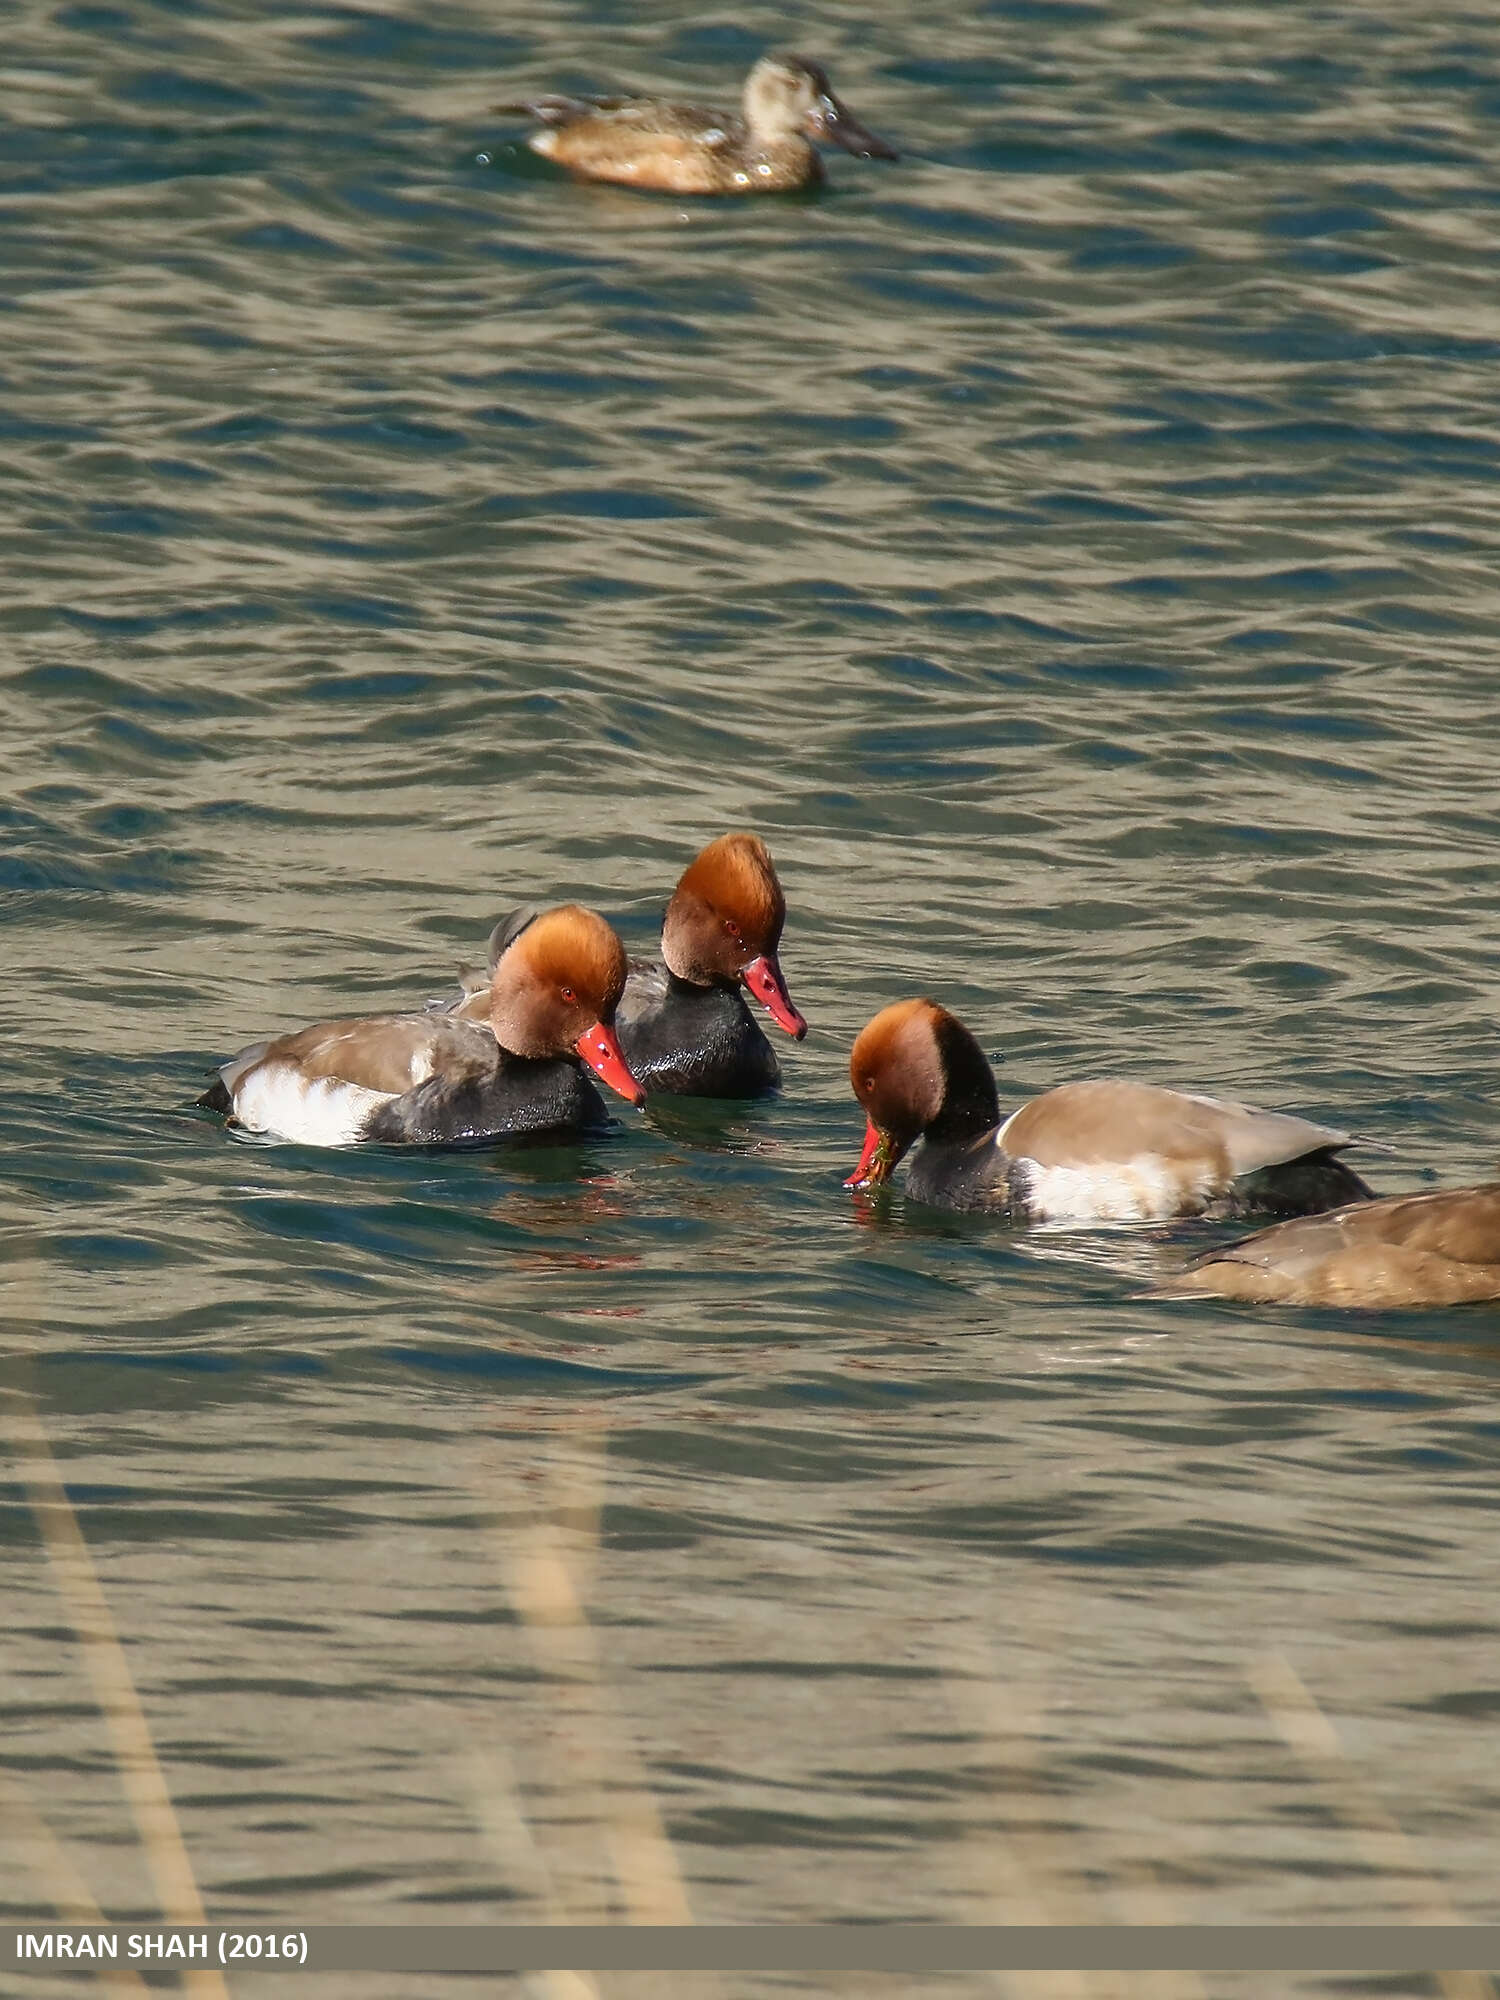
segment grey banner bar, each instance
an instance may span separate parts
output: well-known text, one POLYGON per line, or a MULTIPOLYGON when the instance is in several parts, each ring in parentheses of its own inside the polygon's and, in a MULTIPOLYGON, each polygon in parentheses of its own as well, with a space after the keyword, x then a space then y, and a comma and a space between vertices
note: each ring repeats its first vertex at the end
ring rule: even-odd
POLYGON ((532 1971, 930 1971, 1001 1970, 1476 1972, 1500 1968, 1500 1926, 1185 1927, 1181 1926, 1008 1927, 869 1924, 710 1927, 368 1926, 292 1928, 103 1926, 0 1926, 0 1969, 40 1977, 116 1961, 143 1971, 218 1964, 233 1973, 310 1971, 483 1972, 532 1971))

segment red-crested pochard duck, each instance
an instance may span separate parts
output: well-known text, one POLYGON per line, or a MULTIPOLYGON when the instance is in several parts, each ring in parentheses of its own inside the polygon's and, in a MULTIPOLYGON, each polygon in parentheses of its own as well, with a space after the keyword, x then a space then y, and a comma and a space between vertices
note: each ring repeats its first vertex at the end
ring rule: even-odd
MULTIPOLYGON (((777 955, 785 918, 785 900, 767 844, 753 833, 729 833, 708 843, 684 872, 665 912, 661 936, 662 962, 632 959, 615 1026, 632 1073, 650 1093, 747 1098, 773 1090, 781 1078, 777 1057, 741 997, 742 986, 758 999, 778 1024, 797 1041, 806 1037, 807 1023, 791 1000, 777 955)), ((482 1018, 485 973, 466 971, 460 975, 467 991, 455 1009, 465 1019, 482 1018)), ((500 931, 491 939, 491 965, 500 931)))
POLYGON ((519 911, 498 939, 483 1025, 443 1012, 385 1015, 320 1023, 247 1048, 225 1066, 199 1106, 229 1114, 233 1125, 303 1144, 341 1146, 366 1141, 428 1145, 474 1145, 523 1135, 565 1138, 606 1123, 604 1104, 576 1057, 633 1105, 645 1096, 620 1050, 613 1022, 627 976, 623 944, 601 916, 576 904, 545 912, 519 911))
POLYGON ((1327 1213, 1285 1221, 1204 1257, 1155 1288, 1161 1292, 1303 1306, 1325 1306, 1377 1310, 1453 1305, 1500 1298, 1500 1182, 1377 1199, 1327 1213))
POLYGON ((1003 1212, 1020 1221, 1147 1220, 1260 1212, 1299 1216, 1370 1198, 1366 1185, 1335 1156, 1353 1136, 1295 1116, 1161 1087, 1111 1079, 1062 1085, 1022 1106, 1002 1122, 992 1069, 974 1037, 951 1013, 927 997, 890 1005, 872 1019, 856 1040, 851 1057, 851 1084, 869 1119, 864 1147, 849 1187, 879 1186, 917 1138, 922 1141, 907 1175, 908 1197, 947 1209, 1003 1212))
POLYGON ((651 97, 579 98, 550 95, 504 104, 498 110, 532 115, 543 127, 528 136, 528 147, 580 178, 684 195, 744 195, 785 192, 819 185, 824 176, 813 140, 828 141, 857 156, 896 160, 896 150, 860 124, 834 94, 820 66, 793 54, 770 54, 757 61, 747 76, 738 117, 651 97))

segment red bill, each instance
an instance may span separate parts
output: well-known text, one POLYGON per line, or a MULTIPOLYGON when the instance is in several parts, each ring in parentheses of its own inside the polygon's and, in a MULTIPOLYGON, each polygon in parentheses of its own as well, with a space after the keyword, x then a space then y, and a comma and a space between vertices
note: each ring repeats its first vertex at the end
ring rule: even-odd
POLYGON ((597 1023, 580 1036, 574 1046, 578 1055, 608 1085, 633 1105, 639 1106, 645 1102, 645 1091, 630 1071, 614 1030, 601 1023, 597 1023))
POLYGON ((853 1175, 843 1185, 852 1189, 880 1186, 887 1180, 897 1161, 897 1156, 888 1136, 878 1130, 873 1121, 867 1120, 867 1129, 862 1151, 853 1175))
POLYGON ((807 1021, 792 1002, 776 956, 772 953, 766 953, 747 964, 741 974, 742 981, 784 1030, 799 1041, 807 1035, 807 1021))

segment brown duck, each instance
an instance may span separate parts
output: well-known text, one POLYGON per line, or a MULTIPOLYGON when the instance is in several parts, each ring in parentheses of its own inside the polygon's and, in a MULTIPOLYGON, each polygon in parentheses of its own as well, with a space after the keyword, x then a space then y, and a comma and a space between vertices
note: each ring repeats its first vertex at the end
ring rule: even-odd
POLYGON ((1304 1306, 1385 1309, 1443 1306, 1500 1298, 1500 1182, 1388 1198, 1284 1222, 1207 1255, 1156 1288, 1165 1292, 1304 1306))
POLYGON ((740 117, 654 98, 578 98, 548 96, 500 105, 501 112, 523 113, 541 121, 543 129, 528 136, 530 148, 581 178, 682 195, 728 195, 788 192, 819 185, 823 170, 813 141, 830 142, 857 156, 896 160, 896 151, 859 123, 834 94, 821 67, 795 54, 768 54, 754 64, 744 87, 740 117))

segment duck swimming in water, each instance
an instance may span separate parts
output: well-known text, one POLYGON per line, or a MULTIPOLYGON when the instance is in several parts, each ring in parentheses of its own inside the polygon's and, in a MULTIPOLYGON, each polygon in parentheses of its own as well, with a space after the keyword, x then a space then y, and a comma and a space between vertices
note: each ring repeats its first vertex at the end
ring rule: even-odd
POLYGON ((865 1145, 848 1187, 878 1187, 920 1137, 907 1179, 908 1197, 942 1208, 1004 1213, 1019 1221, 1157 1221, 1189 1216, 1304 1215, 1371 1198, 1365 1183, 1336 1157, 1353 1135, 1290 1115, 1196 1094, 1115 1079, 1066 1084, 1042 1094, 1002 1121, 992 1069, 974 1037, 952 1014, 927 997, 888 1006, 861 1031, 851 1054, 851 1085, 868 1118, 865 1145))
POLYGON ((450 1013, 394 1014, 324 1022, 251 1046, 223 1066, 199 1107, 227 1113, 233 1126, 308 1145, 342 1146, 367 1141, 428 1145, 474 1145, 521 1136, 564 1139, 606 1124, 605 1106, 577 1058, 634 1105, 645 1096, 622 1055, 613 1024, 627 975, 624 948, 604 918, 576 904, 538 913, 525 909, 497 930, 494 970, 484 995, 484 1026, 450 1013))
POLYGON ((529 114, 544 126, 526 139, 530 148, 581 178, 683 195, 778 193, 818 186, 824 176, 814 140, 830 142, 857 156, 896 160, 895 150, 861 125, 835 96, 821 67, 799 56, 769 53, 755 64, 747 77, 739 118, 650 97, 584 99, 549 96, 500 105, 498 111, 529 114))
POLYGON ((1500 1182, 1377 1199, 1317 1216, 1288 1220, 1205 1256, 1155 1288, 1158 1292, 1292 1305, 1381 1310, 1453 1305, 1500 1298, 1500 1182))
POLYGON ((618 1031, 629 1064, 650 1093, 727 1097, 759 1096, 775 1088, 781 1078, 778 1058, 742 999, 741 987, 749 991, 784 1031, 800 1042, 807 1034, 807 1022, 790 998, 778 957, 786 910, 784 895, 767 845, 755 834, 734 832, 705 845, 680 878, 663 918, 660 963, 633 961, 618 1015, 618 1031))
MULTIPOLYGON (((683 873, 665 912, 661 935, 662 962, 632 960, 615 1023, 630 1072, 652 1093, 716 1097, 752 1097, 772 1091, 781 1079, 778 1058, 745 1004, 741 989, 749 990, 783 1030, 799 1041, 807 1034, 807 1022, 791 1000, 777 957, 786 913, 784 895, 767 845, 753 833, 732 833, 708 842, 683 873)), ((489 972, 461 972, 465 993, 454 1009, 464 1019, 483 1020, 489 972)), ((491 939, 491 972, 501 928, 491 939)))

